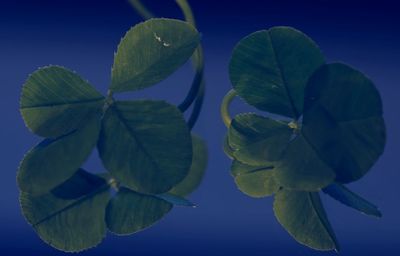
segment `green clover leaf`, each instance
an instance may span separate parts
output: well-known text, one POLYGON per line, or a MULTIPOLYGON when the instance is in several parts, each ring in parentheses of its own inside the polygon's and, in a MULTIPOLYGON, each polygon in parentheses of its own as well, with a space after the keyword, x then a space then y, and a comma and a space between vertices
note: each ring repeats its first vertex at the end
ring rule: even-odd
POLYGON ((192 133, 192 142, 193 154, 191 166, 189 171, 185 178, 171 189, 168 193, 178 196, 186 196, 192 193, 200 184, 204 175, 207 165, 208 160, 207 151, 207 147, 205 141, 198 136, 192 133))
POLYGON ((58 137, 73 131, 79 127, 85 122, 86 118, 94 112, 98 112, 102 107, 104 103, 104 97, 89 84, 75 73, 65 68, 57 66, 48 66, 39 69, 30 75, 23 87, 20 102, 20 111, 27 127, 34 133, 43 137, 58 137))
POLYGON ((302 113, 303 106, 304 92, 309 76, 324 62, 324 57, 315 43, 305 35, 299 31, 289 27, 275 27, 268 30, 264 30, 256 32, 246 37, 239 42, 233 51, 231 60, 229 66, 229 71, 230 79, 237 94, 241 97, 249 104, 261 110, 294 118, 298 118, 302 113))
POLYGON ((281 158, 281 156, 293 134, 293 130, 289 127, 287 122, 278 121, 251 113, 237 115, 232 121, 228 131, 228 141, 229 145, 233 150, 233 157, 243 163, 251 165, 270 165, 275 161, 281 158))
POLYGON ((252 197, 259 198, 269 196, 277 192, 280 186, 275 180, 274 175, 275 169, 271 166, 253 166, 241 163, 237 160, 233 160, 231 168, 231 173, 235 180, 237 187, 245 194, 252 197))
MULTIPOLYGON (((175 206, 195 207, 193 203, 184 198, 198 187, 204 174, 207 160, 207 151, 203 141, 190 133, 200 111, 204 89, 203 78, 196 75, 196 86, 201 82, 201 90, 184 98, 186 109, 195 101, 194 112, 186 123, 183 114, 185 109, 174 106, 164 101, 147 100, 121 101, 113 99, 113 93, 144 88, 159 82, 171 74, 191 57, 198 45, 200 36, 194 27, 186 22, 169 19, 151 19, 132 28, 122 40, 118 48, 112 72, 112 82, 107 99, 75 73, 59 66, 50 66, 42 68, 32 74, 23 86, 20 110, 26 125, 32 132, 46 138, 25 155, 19 167, 17 178, 23 215, 45 242, 58 249, 68 252, 78 252, 96 246, 105 237, 107 229, 115 234, 130 234, 146 228, 156 223, 175 206), (95 175, 80 169, 96 145, 107 173, 95 175), (117 193, 110 193, 113 188, 117 193)), ((202 62, 202 55, 198 52, 194 58, 202 62)))
POLYGON ((379 93, 371 81, 360 72, 344 64, 324 64, 324 59, 316 44, 300 31, 286 27, 277 27, 253 33, 241 40, 233 51, 229 69, 233 88, 224 99, 221 109, 223 119, 228 128, 228 134, 224 142, 224 151, 233 161, 231 172, 239 189, 244 193, 253 197, 262 197, 275 194, 274 212, 281 225, 299 242, 317 250, 339 250, 339 246, 321 203, 318 192, 322 191, 344 204, 367 214, 380 217, 381 213, 376 206, 347 189, 343 184, 358 180, 368 172, 383 152, 385 144, 385 126, 382 114, 382 104, 379 93), (252 113, 240 114, 230 119, 228 106, 236 95, 258 109, 275 115, 265 117, 252 113))
POLYGON ((19 167, 17 178, 18 185, 21 191, 34 195, 38 195, 46 193, 66 180, 71 177, 86 160, 89 156, 96 145, 100 130, 100 113, 94 113, 85 120, 86 123, 74 131, 56 138, 47 138, 31 149, 24 157, 19 167))
POLYGON ((127 188, 121 188, 110 202, 107 207, 106 221, 108 229, 112 232, 121 235, 131 234, 150 226, 159 220, 172 209, 173 205, 166 201, 157 197, 149 195, 140 194, 127 188))
POLYGON ((96 246, 104 238, 106 233, 105 208, 110 198, 108 191, 109 186, 105 180, 89 173, 83 170, 79 170, 68 180, 50 192, 39 196, 33 196, 30 194, 22 192, 20 196, 20 200, 23 213, 27 221, 31 224, 42 240, 57 249, 69 252, 78 252, 96 246))
POLYGON ((339 245, 331 226, 328 220, 318 193, 316 192, 293 191, 284 189, 279 191, 275 197, 274 206, 274 213, 279 222, 297 241, 312 248, 320 250, 334 250, 339 251, 339 245))
POLYGON ((158 194, 166 192, 187 176, 192 160, 192 149, 190 133, 182 114, 176 107, 163 101, 141 100, 143 101, 116 101, 106 112, 103 119, 102 129, 98 145, 99 154, 105 166, 115 178, 119 180, 127 187, 139 192, 158 194))
POLYGON ((321 66, 311 77, 305 91, 305 101, 303 123, 303 133, 319 153, 320 157, 334 169, 336 174, 336 181, 340 183, 348 183, 359 179, 368 172, 379 157, 383 152, 386 140, 385 126, 382 114, 382 103, 379 93, 371 81, 360 72, 344 64, 335 63, 321 66))
POLYGON ((115 54, 114 63, 112 71, 112 80, 110 90, 114 92, 122 92, 142 89, 153 85, 165 79, 180 67, 190 58, 200 42, 200 36, 196 29, 187 22, 171 19, 151 19, 132 27, 122 39, 115 54))

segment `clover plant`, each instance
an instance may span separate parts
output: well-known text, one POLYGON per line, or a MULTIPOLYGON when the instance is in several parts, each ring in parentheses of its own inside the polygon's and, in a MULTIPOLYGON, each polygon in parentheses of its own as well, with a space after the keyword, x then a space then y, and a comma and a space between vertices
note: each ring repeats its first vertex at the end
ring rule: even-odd
POLYGON ((221 110, 223 119, 228 129, 224 147, 226 153, 232 160, 231 173, 239 189, 249 196, 259 198, 274 195, 273 209, 278 222, 300 243, 318 250, 339 250, 339 245, 320 199, 321 191, 346 205, 369 215, 382 217, 377 207, 349 190, 345 185, 358 180, 368 172, 383 152, 385 144, 385 126, 382 114, 382 103, 379 93, 372 82, 364 74, 345 64, 339 63, 326 63, 323 55, 317 45, 303 33, 290 27, 274 27, 268 30, 264 30, 253 33, 241 40, 233 51, 229 66, 229 74, 233 88, 224 99, 221 110), (244 102, 267 114, 246 113, 238 114, 232 120, 229 115, 228 106, 235 96, 239 96, 244 102))
MULTIPOLYGON (((195 206, 183 197, 191 193, 200 183, 206 166, 207 154, 203 140, 190 132, 199 114, 204 93, 203 66, 199 34, 194 26, 188 22, 172 19, 160 19, 154 18, 139 24, 130 29, 122 39, 115 54, 111 75, 111 84, 106 98, 75 72, 59 66, 49 66, 41 68, 30 75, 22 89, 20 110, 26 126, 35 134, 45 138, 25 155, 19 167, 17 178, 23 215, 43 240, 57 249, 70 252, 77 252, 96 246, 105 236, 107 230, 118 235, 132 234, 150 226, 159 220, 172 209, 174 205, 195 206), (161 100, 116 100, 113 94, 143 89, 156 84, 166 78, 186 62, 193 55, 196 74, 190 93, 178 107, 161 100), (82 169, 83 164, 96 146, 101 160, 108 173, 95 174, 82 169), (195 107, 187 123, 182 113, 194 103, 195 107)), ((185 5, 183 11, 190 13, 189 5, 185 5)))

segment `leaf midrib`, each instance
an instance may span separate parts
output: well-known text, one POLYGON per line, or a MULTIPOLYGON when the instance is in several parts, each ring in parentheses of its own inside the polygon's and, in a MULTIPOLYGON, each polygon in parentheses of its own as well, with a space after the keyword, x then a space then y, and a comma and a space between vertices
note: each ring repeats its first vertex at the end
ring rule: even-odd
POLYGON ((296 119, 298 119, 300 115, 299 116, 298 109, 297 111, 295 104, 294 106, 294 101, 290 91, 287 85, 287 81, 285 76, 283 72, 282 71, 282 67, 279 61, 277 54, 276 55, 275 44, 273 38, 270 33, 270 31, 268 31, 268 35, 270 39, 272 48, 272 51, 274 55, 275 60, 278 67, 280 77, 281 77, 283 85, 284 88, 292 110, 292 113, 296 119))
POLYGON ((264 167, 261 167, 252 169, 247 172, 240 174, 240 172, 237 176, 245 175, 250 174, 256 173, 259 172, 267 171, 269 172, 273 170, 275 168, 272 166, 268 166, 264 167))
MULTIPOLYGON (((315 203, 312 193, 317 193, 315 192, 307 192, 307 196, 309 201, 311 205, 313 210, 316 214, 320 223, 321 223, 328 235, 332 243, 334 244, 335 250, 339 250, 339 248, 335 237, 334 234, 331 234, 332 230, 324 220, 323 216, 321 216, 322 212, 321 214, 317 209, 318 209, 315 205, 315 203)), ((318 193, 317 195, 319 196, 318 193)))
POLYGON ((69 210, 69 209, 74 208, 74 207, 79 205, 87 200, 92 198, 98 194, 99 194, 109 189, 109 184, 105 183, 105 184, 101 186, 93 191, 83 196, 77 200, 58 210, 51 214, 50 214, 32 225, 34 227, 35 227, 45 222, 62 213, 69 210))
MULTIPOLYGON (((153 67, 157 65, 160 61, 156 61, 156 62, 151 63, 146 69, 140 72, 135 74, 126 80, 118 83, 113 83, 110 89, 115 92, 121 92, 119 88, 126 86, 130 86, 130 87, 134 86, 132 82, 138 79, 136 78, 139 77, 148 72, 148 70, 153 70, 154 68, 153 67)), ((165 59, 169 59, 171 56, 176 55, 176 51, 171 51, 171 53, 163 54, 162 58, 157 59, 162 61, 163 62, 165 59)), ((187 47, 192 43, 188 42, 178 47, 172 47, 176 50, 180 50, 187 47)), ((115 67, 115 63, 114 63, 112 71, 112 73, 114 73, 115 67)), ((135 89, 139 89, 144 87, 139 87, 135 89)), ((197 39, 197 44, 199 44, 199 42, 197 39)), ((127 91, 125 90, 121 90, 123 91, 127 91)))
POLYGON ((123 125, 136 142, 138 146, 142 151, 150 160, 153 164, 157 170, 158 172, 162 172, 162 169, 153 157, 147 150, 141 141, 136 134, 136 131, 135 131, 131 128, 127 122, 127 121, 122 115, 115 105, 111 108, 114 112, 115 112, 118 118, 123 125))
POLYGON ((91 99, 74 101, 66 102, 60 102, 48 104, 44 104, 29 106, 21 106, 20 108, 21 110, 28 109, 43 108, 50 107, 54 107, 66 105, 75 105, 92 103, 104 100, 104 99, 103 95, 101 98, 95 98, 91 99))
MULTIPOLYGON (((335 123, 336 125, 337 126, 343 128, 340 126, 354 122, 364 121, 373 118, 379 118, 382 116, 375 116, 375 115, 363 118, 353 119, 352 120, 340 121, 336 120, 324 106, 320 104, 318 104, 325 114, 329 117, 331 121, 335 123)), ((301 136, 303 136, 305 140, 310 146, 317 155, 321 161, 325 163, 335 174, 336 176, 336 170, 332 167, 329 165, 331 164, 324 160, 326 159, 320 155, 319 151, 315 145, 310 141, 306 134, 305 134, 302 129, 301 134, 301 136)), ((358 167, 361 169, 359 166, 358 167)))

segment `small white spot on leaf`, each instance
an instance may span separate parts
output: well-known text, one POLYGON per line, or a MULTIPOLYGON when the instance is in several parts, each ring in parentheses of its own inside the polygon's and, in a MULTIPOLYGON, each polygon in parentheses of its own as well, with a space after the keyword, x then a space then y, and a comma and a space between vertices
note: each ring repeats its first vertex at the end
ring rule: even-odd
POLYGON ((154 32, 153 34, 156 40, 160 42, 162 42, 161 37, 160 37, 154 32))
POLYGON ((160 36, 158 36, 154 31, 153 33, 154 37, 158 42, 163 43, 161 44, 165 47, 169 47, 170 45, 170 43, 168 43, 162 40, 160 36))

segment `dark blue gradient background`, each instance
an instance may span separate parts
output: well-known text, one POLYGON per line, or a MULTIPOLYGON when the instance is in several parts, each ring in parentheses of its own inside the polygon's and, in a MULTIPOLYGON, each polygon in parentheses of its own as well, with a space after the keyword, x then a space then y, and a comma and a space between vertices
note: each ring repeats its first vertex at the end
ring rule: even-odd
MULTIPOLYGON (((365 216, 323 196, 330 219, 342 246, 342 255, 399 255, 400 245, 399 167, 400 151, 400 88, 400 57, 399 8, 394 1, 335 1, 331 0, 297 1, 259 1, 251 0, 211 1, 191 0, 203 39, 206 61, 207 95, 203 112, 195 130, 207 140, 209 148, 209 167, 202 186, 189 198, 200 206, 195 209, 177 207, 158 224, 138 234, 120 238, 110 234, 97 248, 87 251, 83 255, 306 255, 322 255, 298 244, 280 227, 273 215, 271 198, 253 199, 245 196, 237 190, 229 173, 230 161, 222 153, 221 142, 226 130, 219 117, 219 106, 223 96, 231 87, 228 77, 227 68, 232 48, 243 37, 249 33, 276 25, 287 25, 296 27, 309 35, 319 44, 329 61, 343 61, 356 67, 367 74, 375 83, 382 95, 388 134, 386 151, 368 175, 355 184, 349 185, 352 189, 379 205, 385 216, 380 220, 365 216)), ((86 1, 80 0, 46 1, 2 0, 0 4, 0 97, 1 125, 0 140, 1 144, 0 199, 0 251, 2 255, 64 255, 41 241, 21 215, 15 178, 17 166, 26 151, 41 139, 26 130, 18 110, 18 103, 21 86, 29 74, 39 67, 50 64, 58 64, 75 70, 104 93, 110 81, 110 71, 116 46, 126 31, 140 19, 126 1, 86 1)), ((192 76, 191 68, 188 64, 160 85, 142 92, 129 94, 123 98, 145 97, 166 99, 177 104, 188 91, 192 76)), ((168 17, 182 17, 172 0, 150 0, 146 1, 157 15, 168 17)), ((96 151, 85 165, 88 170, 102 171, 96 151)), ((252 109, 236 100, 233 111, 247 111, 252 109)), ((324 255, 336 255, 332 252, 324 255)))

